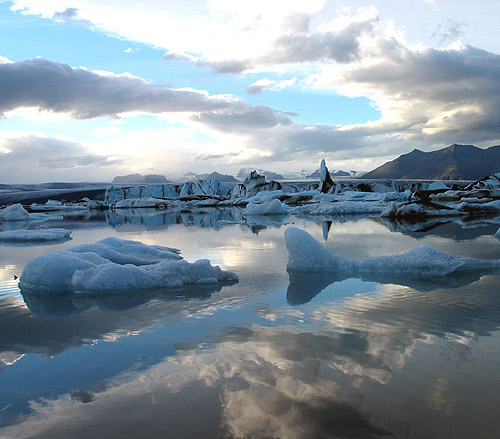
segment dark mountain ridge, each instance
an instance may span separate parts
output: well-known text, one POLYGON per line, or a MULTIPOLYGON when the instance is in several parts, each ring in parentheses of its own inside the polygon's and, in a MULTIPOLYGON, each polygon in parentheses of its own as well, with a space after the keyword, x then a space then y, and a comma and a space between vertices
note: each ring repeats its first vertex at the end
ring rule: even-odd
POLYGON ((363 179, 376 179, 380 178, 401 179, 456 180, 476 180, 495 173, 500 172, 500 145, 493 146, 486 149, 479 148, 473 145, 466 145, 454 144, 436 151, 426 152, 416 149, 363 175, 363 179))

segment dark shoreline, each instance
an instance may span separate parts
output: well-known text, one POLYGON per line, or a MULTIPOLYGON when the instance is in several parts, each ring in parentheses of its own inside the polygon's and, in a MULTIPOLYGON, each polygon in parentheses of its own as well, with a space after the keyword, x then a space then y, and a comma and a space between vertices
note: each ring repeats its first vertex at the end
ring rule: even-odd
POLYGON ((90 188, 60 189, 51 189, 27 190, 21 191, 0 193, 0 205, 9 205, 17 203, 28 205, 34 203, 45 204, 48 200, 69 201, 79 201, 86 197, 95 200, 104 200, 104 198, 107 186, 106 187, 90 188))

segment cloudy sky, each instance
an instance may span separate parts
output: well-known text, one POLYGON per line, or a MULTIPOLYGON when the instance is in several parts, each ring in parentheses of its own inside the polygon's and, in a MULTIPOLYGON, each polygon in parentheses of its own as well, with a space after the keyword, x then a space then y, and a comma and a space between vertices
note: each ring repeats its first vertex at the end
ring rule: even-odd
POLYGON ((241 167, 263 168, 283 173, 316 169, 322 157, 331 169, 367 171, 416 147, 427 152, 458 142, 485 147, 500 143, 500 41, 496 38, 500 5, 497 0, 384 0, 343 2, 331 0, 142 0, 0 0, 0 183, 59 181, 110 181, 115 175, 159 173, 174 179, 188 172, 219 172, 236 174, 241 167))

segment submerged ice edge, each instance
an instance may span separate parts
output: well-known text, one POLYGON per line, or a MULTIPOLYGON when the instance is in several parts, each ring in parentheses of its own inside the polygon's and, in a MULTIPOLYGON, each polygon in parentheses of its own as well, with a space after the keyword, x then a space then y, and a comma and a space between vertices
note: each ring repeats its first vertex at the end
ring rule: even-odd
POLYGON ((425 245, 421 245, 413 250, 397 255, 375 257, 356 260, 341 257, 331 252, 305 231, 292 226, 285 231, 286 246, 289 254, 289 258, 287 266, 288 270, 303 272, 324 272, 333 271, 346 274, 351 274, 357 277, 367 273, 387 273, 396 276, 421 277, 444 276, 459 271, 483 269, 500 269, 500 259, 482 260, 453 256, 425 245))
POLYGON ((190 263, 182 259, 177 249, 153 245, 146 245, 140 242, 110 237, 97 242, 68 248, 68 249, 39 256, 28 262, 21 275, 19 285, 22 290, 41 292, 59 292, 68 291, 98 294, 138 291, 161 288, 176 289, 189 285, 213 285, 238 281, 238 277, 230 271, 223 271, 220 267, 211 265, 210 261, 203 259, 190 263))
POLYGON ((55 241, 63 241, 71 239, 72 230, 61 228, 50 228, 46 229, 30 229, 12 230, 0 231, 0 242, 15 243, 41 243, 55 241))

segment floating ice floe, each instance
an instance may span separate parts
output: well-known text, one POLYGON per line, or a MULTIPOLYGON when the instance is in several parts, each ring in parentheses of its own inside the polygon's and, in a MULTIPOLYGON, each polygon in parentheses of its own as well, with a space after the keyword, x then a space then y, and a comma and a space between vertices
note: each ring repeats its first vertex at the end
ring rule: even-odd
POLYGON ((177 249, 153 245, 146 245, 140 242, 110 237, 93 244, 85 244, 69 248, 65 250, 36 257, 27 264, 20 278, 20 288, 27 291, 46 292, 56 292, 71 291, 80 293, 101 294, 160 288, 169 289, 181 288, 190 285, 210 285, 238 281, 237 277, 234 273, 222 270, 217 266, 212 266, 208 260, 203 259, 190 263, 182 259, 177 249))
POLYGON ((275 200, 264 202, 259 204, 250 202, 247 206, 245 210, 243 211, 243 215, 279 215, 286 214, 290 210, 289 206, 288 206, 277 199, 273 199, 275 200))
POLYGON ((381 217, 390 217, 394 218, 401 217, 434 217, 457 216, 463 215, 459 208, 443 206, 439 207, 430 206, 417 203, 406 203, 390 202, 381 213, 381 217))
POLYGON ((430 276, 444 276, 457 271, 474 270, 485 268, 500 268, 500 260, 480 260, 453 256, 425 245, 421 245, 415 249, 399 255, 365 258, 358 260, 352 260, 338 256, 327 249, 306 232, 294 227, 285 230, 286 245, 289 253, 288 269, 295 271, 306 271, 315 272, 334 271, 352 275, 367 273, 389 273, 393 275, 417 276, 421 277, 430 276))
POLYGON ((30 209, 34 212, 48 212, 71 211, 80 211, 87 210, 90 208, 85 204, 78 204, 72 203, 64 204, 60 201, 56 200, 49 200, 44 204, 39 204, 35 203, 31 204, 30 209))
POLYGON ((17 203, 0 210, 0 222, 14 223, 15 222, 40 222, 45 221, 51 219, 61 219, 61 217, 48 214, 44 213, 30 213, 19 203, 17 203))
POLYGON ((30 217, 30 213, 25 210, 21 204, 17 203, 0 210, 0 221, 27 221, 30 217))
POLYGON ((52 228, 50 229, 28 230, 14 230, 0 231, 0 242, 17 242, 21 243, 25 242, 29 243, 34 242, 41 242, 62 241, 70 239, 71 230, 60 228, 52 228))

